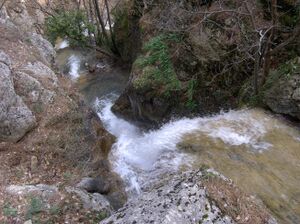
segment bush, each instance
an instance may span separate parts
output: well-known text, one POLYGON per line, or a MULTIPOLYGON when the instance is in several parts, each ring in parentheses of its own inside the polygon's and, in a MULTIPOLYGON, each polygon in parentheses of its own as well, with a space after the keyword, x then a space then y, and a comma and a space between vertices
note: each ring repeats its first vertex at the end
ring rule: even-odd
POLYGON ((169 52, 168 42, 178 42, 182 39, 176 35, 171 34, 167 35, 163 34, 155 37, 145 44, 143 48, 145 52, 144 56, 140 56, 135 62, 135 66, 136 66, 144 71, 144 74, 137 78, 134 83, 134 87, 138 89, 143 88, 149 85, 153 87, 158 86, 164 86, 164 92, 166 96, 170 95, 170 91, 175 91, 180 89, 180 82, 177 77, 171 59, 169 52))
POLYGON ((54 44, 57 38, 68 38, 70 45, 75 46, 85 46, 88 44, 89 38, 86 34, 87 32, 94 33, 94 28, 93 24, 89 23, 87 18, 83 11, 58 11, 55 15, 47 18, 45 22, 46 34, 51 42, 54 44))

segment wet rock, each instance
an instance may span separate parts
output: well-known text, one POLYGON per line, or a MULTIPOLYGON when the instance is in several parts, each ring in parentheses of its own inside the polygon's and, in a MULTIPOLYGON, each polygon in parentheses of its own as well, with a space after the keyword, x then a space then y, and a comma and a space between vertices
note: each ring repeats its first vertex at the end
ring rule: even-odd
POLYGON ((134 223, 171 223, 169 224, 178 223, 234 223, 232 219, 221 212, 219 208, 211 201, 209 199, 204 188, 201 185, 201 180, 203 177, 201 172, 189 172, 182 175, 179 175, 167 180, 162 180, 155 184, 150 191, 144 193, 140 196, 126 204, 125 207, 117 212, 109 218, 101 222, 102 224, 115 223, 129 224, 134 223))
POLYGON ((25 104, 21 98, 15 92, 11 75, 11 71, 10 66, 11 66, 11 62, 8 56, 2 51, 0 51, 0 141, 7 141, 16 142, 20 140, 27 132, 34 128, 36 124, 36 120, 33 114, 25 104))
POLYGON ((98 178, 83 178, 79 184, 78 183, 77 187, 85 190, 90 193, 94 193, 107 194, 109 191, 109 185, 105 180, 100 177, 96 177, 98 178))
POLYGON ((98 193, 94 193, 92 194, 80 189, 71 187, 66 187, 66 191, 69 193, 76 194, 81 200, 85 209, 90 209, 94 211, 104 211, 108 214, 111 214, 112 210, 112 209, 108 200, 102 195, 98 193))

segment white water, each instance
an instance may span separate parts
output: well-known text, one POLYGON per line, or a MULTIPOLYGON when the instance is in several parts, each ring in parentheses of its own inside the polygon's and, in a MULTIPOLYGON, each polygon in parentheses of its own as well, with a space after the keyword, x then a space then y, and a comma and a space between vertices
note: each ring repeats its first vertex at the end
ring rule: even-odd
POLYGON ((54 47, 58 50, 66 48, 70 46, 69 41, 65 39, 66 40, 61 41, 57 46, 54 47))
POLYGON ((255 152, 261 152, 272 146, 271 144, 262 140, 267 128, 265 122, 256 120, 251 114, 251 111, 245 110, 228 112, 216 116, 190 119, 186 118, 170 122, 164 125, 159 129, 154 131, 142 132, 140 129, 126 121, 117 117, 110 111, 114 101, 118 97, 112 94, 104 98, 97 99, 95 104, 97 107, 99 116, 103 122, 107 130, 117 137, 117 141, 114 145, 112 150, 110 159, 113 165, 113 169, 124 179, 127 184, 127 190, 131 193, 139 193, 144 184, 161 175, 174 172, 179 169, 183 164, 187 165, 191 163, 192 159, 190 155, 182 153, 177 149, 176 145, 181 142, 182 138, 185 134, 196 132, 201 132, 209 138, 222 141, 229 146, 233 146, 244 145, 255 152))
POLYGON ((72 55, 68 58, 68 62, 67 63, 69 67, 69 74, 72 78, 73 79, 77 79, 80 75, 79 73, 81 60, 80 59, 77 55, 72 55))
POLYGON ((117 141, 114 145, 111 154, 111 162, 113 163, 114 169, 128 184, 127 192, 135 193, 139 193, 143 182, 151 179, 154 175, 177 170, 183 159, 190 159, 177 151, 176 150, 176 144, 180 141, 183 134, 193 130, 196 126, 197 120, 183 119, 177 122, 171 123, 164 125, 161 129, 144 133, 140 129, 126 121, 115 116, 111 111, 111 107, 117 96, 115 95, 109 95, 108 97, 96 100, 96 104, 99 110, 99 116, 105 125, 107 130, 117 137, 117 141))

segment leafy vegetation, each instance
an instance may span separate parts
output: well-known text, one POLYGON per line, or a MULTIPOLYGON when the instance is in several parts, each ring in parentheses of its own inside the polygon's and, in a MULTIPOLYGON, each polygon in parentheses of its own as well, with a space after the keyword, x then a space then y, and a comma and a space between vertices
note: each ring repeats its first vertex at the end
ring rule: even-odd
POLYGON ((141 89, 145 87, 149 87, 157 88, 162 87, 164 92, 165 96, 169 96, 172 91, 180 90, 180 83, 176 75, 170 56, 168 43, 181 41, 181 37, 177 35, 173 34, 163 34, 153 38, 144 45, 143 50, 145 52, 144 55, 139 57, 135 62, 135 66, 143 70, 143 74, 134 81, 134 87, 137 89, 141 89))
POLYGON ((45 22, 46 34, 51 42, 54 44, 57 38, 68 38, 71 45, 76 46, 86 46, 89 40, 88 33, 93 33, 95 28, 92 24, 88 22, 88 19, 83 11, 58 11, 55 15, 47 18, 45 22))

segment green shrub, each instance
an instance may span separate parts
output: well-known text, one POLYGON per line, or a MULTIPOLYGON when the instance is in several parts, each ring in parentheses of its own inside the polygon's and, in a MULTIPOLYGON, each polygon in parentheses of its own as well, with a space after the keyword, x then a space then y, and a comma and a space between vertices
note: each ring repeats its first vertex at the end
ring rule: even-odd
POLYGON ((18 210, 10 205, 9 203, 5 203, 3 207, 3 215, 7 217, 15 217, 17 216, 18 210))
POLYGON ((92 33, 94 32, 94 26, 90 23, 89 23, 87 18, 83 11, 58 11, 55 15, 47 18, 45 22, 46 34, 51 42, 54 44, 57 38, 68 38, 72 46, 86 46, 89 40, 89 37, 84 35, 84 32, 88 31, 92 33))
POLYGON ((35 215, 43 211, 44 205, 43 201, 40 198, 36 197, 32 197, 31 196, 30 201, 26 214, 26 219, 30 219, 35 215))
POLYGON ((144 55, 139 57, 135 62, 134 65, 143 70, 143 74, 138 77, 134 82, 134 87, 137 89, 144 88, 150 86, 155 88, 162 87, 165 95, 169 96, 172 91, 180 90, 180 82, 177 77, 170 56, 168 43, 173 42, 178 42, 182 40, 178 35, 170 34, 167 35, 163 34, 153 38, 144 45, 143 49, 144 55))

